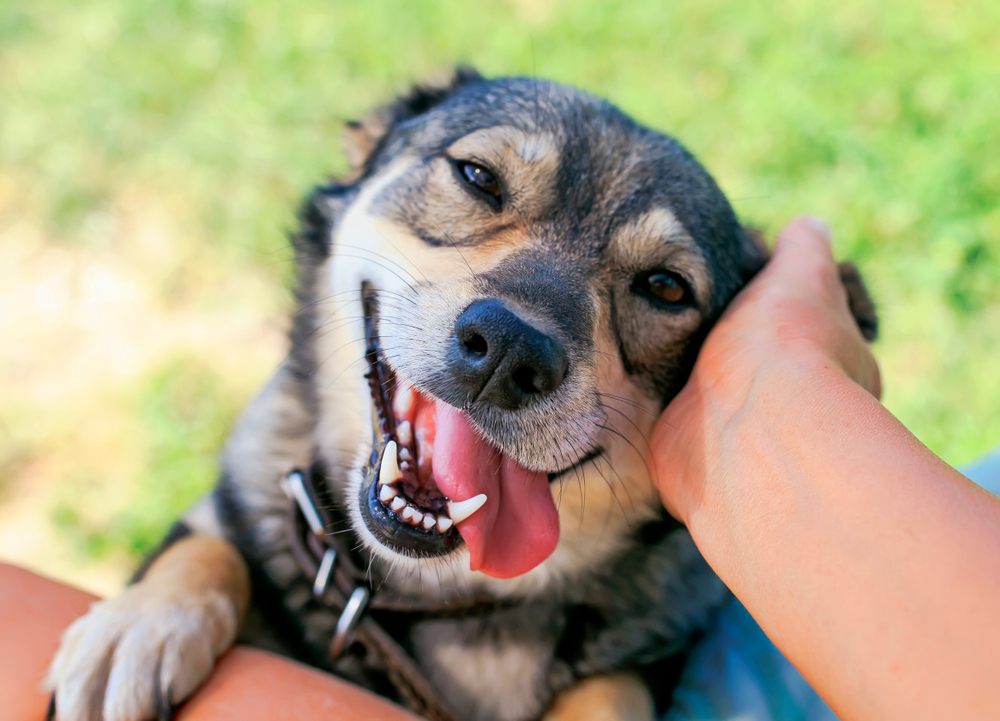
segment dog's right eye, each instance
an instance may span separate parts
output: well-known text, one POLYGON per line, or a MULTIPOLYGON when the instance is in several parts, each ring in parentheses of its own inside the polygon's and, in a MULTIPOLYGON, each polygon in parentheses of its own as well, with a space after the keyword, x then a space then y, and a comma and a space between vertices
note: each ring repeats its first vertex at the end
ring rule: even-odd
POLYGON ((472 162, 459 160, 454 163, 456 171, 461 179, 467 184, 483 195, 497 210, 501 206, 503 198, 503 191, 495 175, 487 168, 472 162))
POLYGON ((634 278, 632 284, 632 291, 646 298, 658 307, 673 310, 689 307, 694 304, 694 297, 689 285, 685 279, 677 273, 662 268, 638 274, 634 278))

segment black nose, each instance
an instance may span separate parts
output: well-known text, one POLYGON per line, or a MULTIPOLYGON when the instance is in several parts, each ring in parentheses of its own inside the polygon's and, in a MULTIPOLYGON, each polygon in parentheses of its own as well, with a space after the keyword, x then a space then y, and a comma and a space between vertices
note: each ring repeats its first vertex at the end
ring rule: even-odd
POLYGON ((557 339, 542 332, 520 319, 498 300, 482 300, 474 303, 462 313, 456 321, 449 363, 453 378, 463 387, 469 399, 513 410, 554 392, 566 376, 568 363, 565 351, 557 339))

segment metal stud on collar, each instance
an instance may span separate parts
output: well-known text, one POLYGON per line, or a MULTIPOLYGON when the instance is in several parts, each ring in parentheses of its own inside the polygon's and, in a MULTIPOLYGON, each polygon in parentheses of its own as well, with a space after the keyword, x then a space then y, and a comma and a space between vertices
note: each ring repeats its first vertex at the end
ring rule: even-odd
POLYGON ((287 496, 295 500, 313 533, 320 537, 325 535, 323 524, 306 488, 302 473, 296 470, 291 472, 284 480, 282 487, 287 496))
POLYGON ((347 645, 350 636, 360 620, 368 604, 370 597, 369 591, 364 586, 358 586, 352 593, 337 623, 333 639, 330 646, 330 653, 334 660, 340 657, 347 645))
POLYGON ((337 558, 337 553, 334 549, 328 548, 325 551, 319 566, 313 585, 313 593, 315 597, 321 598, 325 592, 330 580, 337 558))

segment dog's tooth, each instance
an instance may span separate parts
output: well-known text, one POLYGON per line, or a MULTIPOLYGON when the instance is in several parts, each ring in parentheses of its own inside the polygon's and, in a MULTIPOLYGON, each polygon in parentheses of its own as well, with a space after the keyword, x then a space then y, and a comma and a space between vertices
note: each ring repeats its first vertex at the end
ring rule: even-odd
POLYGON ((388 485, 384 485, 380 487, 379 498, 383 503, 389 503, 390 501, 398 496, 398 492, 394 486, 388 485))
POLYGON ((399 512, 407 505, 405 500, 401 496, 397 496, 391 500, 390 508, 395 512, 399 512))
POLYGON ((415 392, 411 385, 398 390, 394 400, 394 409, 398 417, 408 418, 413 410, 416 401, 415 392))
POLYGON ((396 435, 399 441, 402 446, 410 446, 412 442, 412 427, 410 421, 401 421, 396 428, 396 435))
POLYGON ((433 515, 428 513, 423 516, 422 525, 425 530, 429 530, 436 525, 437 519, 433 515))
POLYGON ((418 473, 421 477, 429 477, 432 472, 433 444, 427 433, 427 429, 423 427, 417 427, 415 430, 418 473))
POLYGON ((402 512, 401 517, 412 525, 420 525, 424 515, 414 507, 410 505, 407 505, 402 512))
POLYGON ((412 460, 412 455, 407 447, 404 446, 399 449, 399 459, 404 465, 412 460))
POLYGON ((400 471, 397 461, 397 443, 391 440, 386 444, 380 466, 379 475, 379 484, 384 485, 392 483, 401 477, 400 471))
POLYGON ((479 494, 464 501, 448 501, 447 505, 450 517, 453 523, 457 524, 467 519, 480 509, 487 502, 487 496, 484 494, 479 494))
POLYGON ((442 534, 446 532, 453 524, 452 519, 444 516, 440 516, 437 521, 437 531, 442 534))

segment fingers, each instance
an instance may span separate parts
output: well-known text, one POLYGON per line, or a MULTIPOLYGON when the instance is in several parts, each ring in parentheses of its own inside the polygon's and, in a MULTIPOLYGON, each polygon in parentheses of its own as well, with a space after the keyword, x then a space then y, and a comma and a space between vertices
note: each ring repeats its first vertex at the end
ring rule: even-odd
POLYGON ((786 225, 777 235, 774 253, 775 257, 795 252, 802 254, 808 254, 815 258, 825 258, 833 262, 832 249, 832 235, 828 226, 820 219, 810 216, 799 216, 786 225))
MULTIPOLYGON (((856 318, 851 311, 847 290, 832 254, 830 229, 821 221, 809 216, 801 216, 790 223, 779 233, 772 262, 776 265, 774 280, 781 283, 786 290, 796 293, 800 299, 817 303, 825 317, 817 319, 812 330, 815 338, 848 375, 878 399, 881 393, 881 381, 878 366, 856 318)), ((874 308, 868 310, 874 323, 874 308)), ((855 281, 860 284, 860 276, 855 281)))
POLYGON ((820 220, 807 216, 800 216, 784 227, 777 236, 773 256, 765 271, 770 276, 780 276, 780 282, 785 289, 798 295, 813 296, 819 289, 825 295, 833 291, 839 299, 842 294, 838 278, 838 273, 831 246, 831 235, 828 227, 820 220))

